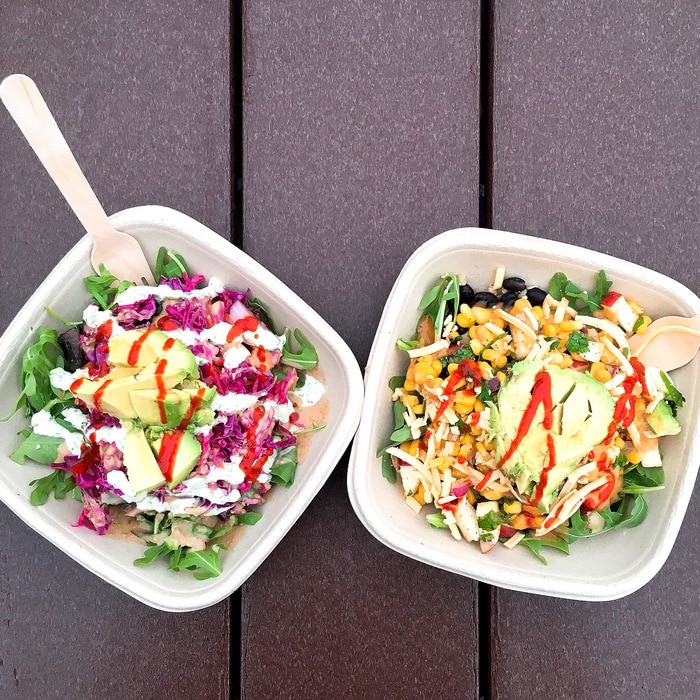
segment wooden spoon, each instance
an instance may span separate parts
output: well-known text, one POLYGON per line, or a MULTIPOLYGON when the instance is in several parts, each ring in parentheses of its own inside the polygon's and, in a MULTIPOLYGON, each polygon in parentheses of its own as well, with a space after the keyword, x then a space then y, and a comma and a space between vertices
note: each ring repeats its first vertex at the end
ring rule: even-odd
POLYGON ((643 364, 656 367, 665 371, 670 371, 686 364, 691 361, 700 347, 700 315, 691 318, 676 316, 669 316, 660 318, 651 323, 645 334, 632 336, 629 340, 630 347, 632 354, 638 357, 643 364))
POLYGON ((93 243, 91 262, 95 270, 102 264, 119 279, 154 284, 154 278, 140 245, 133 237, 114 228, 80 168, 52 115, 33 80, 25 75, 15 74, 7 77, 0 84, 0 97, 22 132, 49 174, 86 230, 93 243))

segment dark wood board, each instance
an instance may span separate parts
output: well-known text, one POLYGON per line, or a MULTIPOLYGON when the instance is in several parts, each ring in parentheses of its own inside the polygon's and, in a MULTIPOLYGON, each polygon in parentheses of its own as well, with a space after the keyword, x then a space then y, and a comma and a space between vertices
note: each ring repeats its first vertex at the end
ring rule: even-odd
MULTIPOLYGON (((248 1, 244 18, 244 248, 308 301, 344 336, 363 366, 385 299, 399 270, 416 245, 445 230, 478 223, 479 2, 304 3, 303 13, 297 6, 248 1)), ((296 525, 243 588, 242 696, 246 698, 413 697, 441 696, 476 697, 478 669, 476 583, 402 558, 374 540, 355 517, 346 494, 344 462, 296 525)))
MULTIPOLYGON (((107 212, 147 203, 175 206, 228 237, 231 205, 229 177, 230 139, 228 3, 216 0, 188 5, 173 0, 125 2, 26 2, 6 0, 0 5, 0 76, 22 71, 35 78, 107 212)), ((0 630, 0 698, 115 698, 119 697, 224 698, 230 695, 230 607, 228 601, 204 611, 180 615, 163 613, 144 606, 89 573, 28 528, 5 507, 0 507, 0 630)), ((6 112, 0 106, 0 257, 2 261, 0 325, 3 329, 46 274, 84 233, 6 112)))
MULTIPOLYGON (((700 135, 697 107, 697 88, 700 77, 697 42, 700 19, 695 1, 668 3, 628 0, 619 3, 529 2, 495 3, 494 124, 494 227, 574 243, 636 262, 674 277, 698 293, 700 289, 698 241, 698 143, 700 135)), ((697 661, 700 650, 700 602, 695 534, 700 526, 696 493, 669 561, 650 584, 627 598, 605 604, 562 601, 499 590, 493 591, 491 684, 494 698, 547 695, 559 698, 696 698, 700 676, 697 661)))

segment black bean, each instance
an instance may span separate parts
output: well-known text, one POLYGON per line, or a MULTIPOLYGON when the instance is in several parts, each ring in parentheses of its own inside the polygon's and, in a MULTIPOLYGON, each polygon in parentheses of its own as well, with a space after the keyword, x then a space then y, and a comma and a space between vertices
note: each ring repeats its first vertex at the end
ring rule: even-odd
POLYGON ((546 296, 547 296, 547 292, 537 287, 533 287, 527 290, 527 298, 531 305, 535 306, 539 306, 543 303, 546 296))
POLYGON ((519 297, 518 293, 512 292, 507 292, 499 297, 499 301, 503 304, 503 308, 507 310, 513 306, 519 297))
POLYGON ((472 287, 468 284, 463 284, 465 285, 460 286, 460 304, 464 303, 470 305, 473 303, 474 297, 474 292, 472 287))
POLYGON ((69 372, 73 372, 84 365, 87 360, 80 344, 80 334, 76 327, 71 327, 62 334, 58 336, 58 342, 63 352, 65 361, 64 364, 64 369, 69 372))
POLYGON ((511 277, 503 279, 502 287, 507 290, 513 292, 520 292, 525 290, 527 286, 526 282, 522 278, 516 277, 511 277))
POLYGON ((488 292, 478 292, 474 295, 473 304, 475 305, 480 303, 487 307, 491 307, 495 306, 499 302, 498 298, 495 294, 488 292))

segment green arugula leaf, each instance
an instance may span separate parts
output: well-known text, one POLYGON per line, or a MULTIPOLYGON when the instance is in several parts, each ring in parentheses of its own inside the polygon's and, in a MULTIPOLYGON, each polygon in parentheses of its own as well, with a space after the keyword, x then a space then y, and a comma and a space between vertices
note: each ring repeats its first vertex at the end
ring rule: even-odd
MULTIPOLYGON (((254 314, 273 334, 278 335, 276 328, 267 308, 261 300, 257 298, 252 298, 248 300, 248 306, 254 314)), ((301 386, 298 383, 297 386, 301 386)))
POLYGON ((271 478, 271 483, 279 484, 289 488, 293 484, 298 460, 298 454, 296 446, 279 454, 270 470, 271 478))
POLYGON ((453 363, 458 364, 465 359, 475 360, 476 358, 468 342, 464 342, 466 343, 460 347, 451 354, 440 358, 441 363, 445 368, 448 364, 453 363))
POLYGON ((559 300, 566 298, 570 305, 580 313, 588 315, 592 314, 595 310, 600 309, 602 300, 612 286, 612 282, 607 277, 602 269, 597 276, 594 290, 590 293, 583 290, 569 279, 561 272, 555 273, 550 282, 549 293, 554 299, 559 300))
POLYGON ((327 423, 321 423, 319 424, 315 424, 307 428, 293 432, 296 437, 297 436, 310 433, 319 431, 327 427, 327 423))
POLYGON ((390 455, 385 452, 381 456, 381 461, 382 475, 390 484, 395 484, 397 480, 397 473, 395 468, 394 468, 392 459, 390 455))
POLYGON ((155 267, 155 279, 157 283, 164 277, 168 279, 177 278, 183 280, 183 273, 189 274, 188 268, 182 256, 164 247, 160 247, 157 255, 155 267))
POLYGON ((305 370, 313 369, 318 363, 318 356, 314 346, 310 343, 299 329, 294 329, 293 335, 300 347, 299 351, 295 353, 292 349, 291 344, 291 339, 292 333, 289 329, 285 329, 285 342, 282 353, 282 363, 295 368, 305 370))
POLYGON ((445 522, 445 518, 444 514, 440 513, 432 513, 426 516, 426 518, 431 527, 438 529, 445 529, 449 527, 445 522))
POLYGON ((262 514, 257 512, 248 512, 246 513, 242 513, 236 516, 237 523, 240 524, 251 525, 251 526, 255 524, 262 518, 262 514))
POLYGON ((102 310, 106 310, 113 305, 115 297, 129 287, 134 286, 133 282, 125 280, 121 281, 109 272, 102 263, 99 268, 99 274, 85 277, 85 285, 89 293, 102 310))
POLYGON ((65 439, 58 437, 51 437, 34 433, 30 433, 10 456, 13 461, 19 464, 24 464, 27 458, 37 463, 46 465, 54 463, 58 460, 58 451, 61 446, 65 444, 65 439))
POLYGON ((389 388, 393 390, 403 387, 405 383, 406 377, 401 375, 397 375, 392 377, 391 377, 388 383, 389 388))
POLYGON ((159 545, 150 544, 145 548, 143 556, 133 561, 133 564, 137 566, 142 566, 152 564, 158 557, 169 555, 172 550, 170 548, 167 544, 163 543, 159 545))
POLYGON ((49 374, 52 369, 64 366, 64 357, 63 352, 58 342, 58 335, 55 330, 42 327, 37 328, 38 340, 27 348, 23 354, 20 381, 22 388, 16 403, 11 413, 3 420, 7 420, 19 409, 24 408, 25 414, 29 416, 44 408, 61 394, 51 386, 49 374))
POLYGON ((570 336, 566 344, 566 348, 569 352, 576 353, 583 353, 588 351, 589 347, 589 339, 586 334, 577 331, 573 331, 570 336))
POLYGON ((537 558, 542 564, 547 565, 547 560, 541 553, 542 547, 549 547, 557 549, 569 555, 569 548, 568 543, 562 540, 545 540, 529 536, 525 536, 519 543, 527 547, 537 558))
POLYGON ((478 393, 477 397, 483 404, 492 400, 492 396, 490 391, 487 386, 486 381, 482 381, 480 388, 479 395, 478 393))
POLYGON ((220 545, 214 545, 208 550, 193 550, 189 548, 182 548, 186 550, 179 560, 175 569, 182 568, 192 571, 194 577, 198 580, 204 580, 219 576, 222 572, 222 568, 219 555, 220 545))
POLYGON ((454 319, 457 315, 459 307, 459 280, 457 276, 452 274, 448 274, 438 283, 427 291, 421 300, 418 308, 426 313, 433 320, 436 336, 441 336, 448 305, 452 302, 452 314, 454 319))
POLYGON ((44 306, 44 310, 53 318, 63 325, 68 326, 82 326, 84 322, 82 319, 78 321, 74 322, 69 321, 65 319, 55 312, 48 306, 44 306))
POLYGON ((35 506, 45 505, 52 493, 56 499, 62 500, 65 496, 76 488, 75 482, 71 474, 60 469, 54 469, 52 473, 44 477, 31 481, 29 485, 35 487, 30 495, 30 503, 35 506))
POLYGON ((666 372, 661 371, 661 377, 666 389, 668 400, 681 408, 685 403, 685 399, 675 386, 666 372))

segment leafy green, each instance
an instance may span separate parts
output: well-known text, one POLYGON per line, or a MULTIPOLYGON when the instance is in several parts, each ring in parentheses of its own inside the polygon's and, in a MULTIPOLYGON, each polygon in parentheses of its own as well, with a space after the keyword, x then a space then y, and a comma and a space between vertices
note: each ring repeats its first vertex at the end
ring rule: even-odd
POLYGON ((406 351, 416 348, 420 342, 417 340, 405 340, 400 338, 395 342, 399 350, 406 351))
POLYGON ((396 470, 393 465, 393 462, 390 455, 385 452, 381 455, 382 476, 388 481, 393 484, 396 483, 397 477, 396 470))
POLYGON ((66 441, 62 438, 43 435, 31 432, 27 435, 27 431, 22 431, 22 434, 27 436, 10 456, 13 461, 19 464, 24 464, 27 458, 37 463, 47 465, 58 461, 58 450, 66 441))
POLYGON ((570 306, 582 314, 589 315, 602 307, 602 300, 612 286, 612 282, 607 277, 602 269, 597 276, 594 290, 590 293, 583 290, 569 279, 561 272, 555 273, 550 282, 549 293, 554 299, 559 300, 566 298, 570 306))
POLYGON ((484 403, 491 401, 492 397, 491 393, 485 381, 482 381, 479 392, 477 398, 484 403))
POLYGON ((475 356, 469 344, 470 343, 465 343, 451 354, 440 358, 441 363, 445 368, 449 363, 454 363, 458 364, 465 359, 476 360, 475 356))
POLYGON ((420 301, 418 308, 426 313, 433 321, 435 331, 437 336, 441 335, 447 310, 448 304, 452 303, 452 311, 453 319, 457 315, 459 307, 459 280, 457 276, 453 274, 447 274, 440 282, 429 289, 420 301))
POLYGON ((570 336, 566 344, 566 348, 569 352, 576 353, 583 353, 589 351, 589 338, 583 333, 577 331, 573 331, 570 336))
POLYGON ((303 370, 309 370, 314 368, 318 363, 318 356, 314 347, 303 334, 299 329, 294 329, 293 335, 300 347, 299 352, 294 352, 291 345, 291 339, 292 333, 289 329, 285 329, 285 342, 282 353, 282 363, 295 368, 303 370))
POLYGON ((293 447, 279 454, 270 470, 271 478, 271 483, 279 484, 289 488, 293 484, 298 460, 297 447, 293 447))
POLYGON ((445 518, 444 514, 440 513, 432 513, 428 515, 427 514, 426 519, 432 528, 448 528, 448 526, 445 522, 445 518))
POLYGON ((397 430, 405 425, 404 412, 404 407, 401 401, 395 401, 392 405, 394 421, 394 426, 395 430, 397 430))
POLYGON ((188 268, 182 256, 161 246, 157 255, 155 267, 155 279, 158 283, 163 276, 168 279, 177 278, 182 280, 184 273, 190 274, 188 268))
POLYGON ((638 493, 630 493, 623 496, 621 500, 605 509, 596 512, 604 519, 605 525, 600 531, 595 533, 591 532, 583 515, 578 510, 571 518, 570 525, 567 529, 569 541, 594 536, 618 528, 632 528, 640 524, 646 517, 648 510, 648 506, 643 496, 638 493))
POLYGON ((218 576, 222 571, 219 555, 220 545, 212 545, 209 550, 194 550, 190 548, 177 545, 166 539, 162 544, 151 543, 145 548, 143 557, 134 560, 134 565, 141 566, 150 564, 160 557, 169 557, 169 569, 176 571, 183 569, 190 570, 197 580, 203 580, 218 576))
POLYGON ((255 524, 262 518, 262 514, 257 512, 245 512, 247 513, 242 513, 236 516, 237 522, 239 524, 251 525, 251 526, 255 524))
POLYGON ((72 322, 67 320, 52 310, 49 306, 45 306, 44 309, 49 315, 63 325, 68 326, 82 326, 84 322, 82 319, 78 321, 72 322))
POLYGON ((661 377, 666 389, 668 400, 678 407, 682 407, 685 401, 684 397, 675 386, 666 372, 661 371, 661 377))
POLYGON ((389 388, 393 390, 403 387, 405 383, 406 377, 401 375, 397 375, 392 377, 391 377, 388 383, 389 388))
POLYGON ((484 346, 481 352, 481 355, 485 349, 486 350, 490 348, 497 342, 507 336, 505 332, 498 335, 497 335, 485 345, 484 346))
POLYGON ((411 439, 412 435, 411 429, 409 425, 405 425, 393 431, 390 437, 391 441, 396 444, 399 444, 408 440, 411 439))
MULTIPOLYGON (((257 318, 264 323, 267 328, 277 336, 277 331, 267 308, 261 300, 257 298, 252 298, 248 300, 248 306, 257 318)), ((301 386, 298 383, 297 386, 301 386)))
POLYGON ((121 281, 109 272, 105 266, 101 264, 99 270, 99 274, 85 277, 85 285, 87 290, 97 304, 104 310, 110 308, 114 302, 115 297, 129 287, 134 286, 133 282, 125 280, 121 281))
POLYGON ((328 425, 325 423, 318 424, 314 424, 310 427, 295 431, 294 434, 297 436, 314 432, 324 429, 328 425))
POLYGON ((479 517, 477 521, 478 527, 484 530, 494 530, 501 525, 504 521, 503 517, 499 511, 489 511, 483 516, 479 517))
POLYGON ((54 469, 52 473, 42 478, 31 481, 29 486, 35 486, 30 495, 30 503, 35 506, 45 505, 52 493, 56 499, 62 499, 76 487, 75 482, 71 474, 60 469, 54 469))
POLYGON ((542 539, 529 536, 525 536, 519 543, 529 548, 542 564, 547 565, 547 560, 541 553, 542 547, 549 547, 557 549, 569 555, 569 548, 568 543, 562 540, 552 539, 542 539))
POLYGON ((42 327, 37 328, 38 340, 27 348, 23 355, 20 381, 22 388, 17 401, 10 415, 14 414, 18 409, 24 408, 25 414, 29 416, 44 408, 53 400, 61 394, 51 386, 49 374, 52 369, 64 366, 64 357, 63 352, 58 342, 58 335, 55 330, 42 327))

